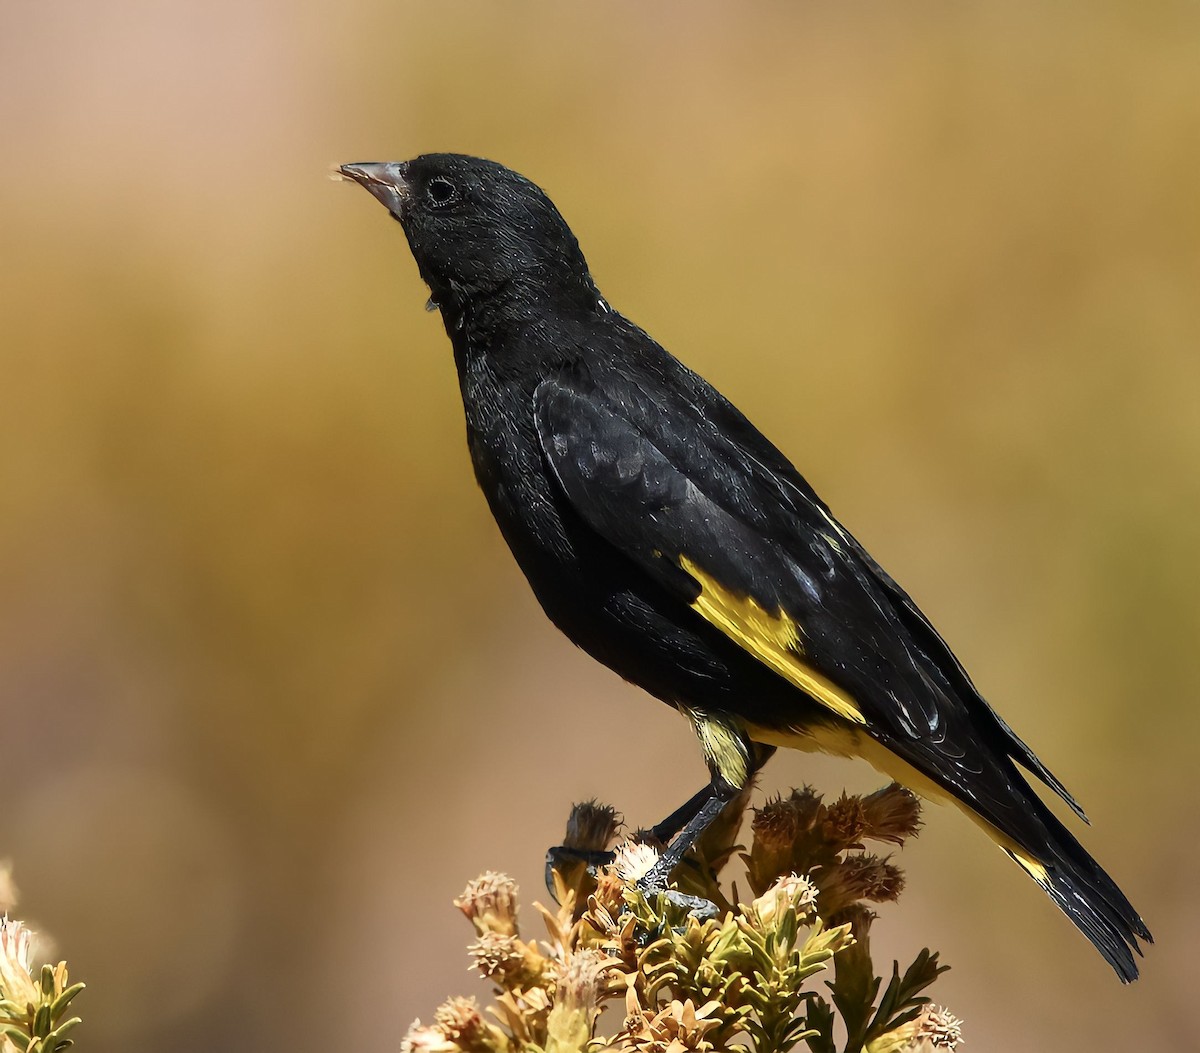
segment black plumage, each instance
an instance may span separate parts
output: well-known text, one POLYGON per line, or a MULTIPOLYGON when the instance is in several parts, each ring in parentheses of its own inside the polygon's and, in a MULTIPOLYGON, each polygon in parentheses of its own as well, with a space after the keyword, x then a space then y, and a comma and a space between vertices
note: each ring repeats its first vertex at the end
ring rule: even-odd
POLYGON ((1133 953, 1151 935, 1124 895, 1032 789, 1020 769, 1032 773, 1084 816, 1070 794, 982 698, 949 648, 909 597, 838 522, 790 462, 723 396, 604 302, 573 235, 551 201, 533 183, 498 164, 460 155, 430 153, 408 162, 346 165, 340 171, 372 192, 400 222, 454 347, 475 474, 502 532, 550 620, 589 654, 693 719, 710 769, 711 784, 673 816, 667 832, 683 828, 662 862, 666 872, 727 799, 742 788, 777 745, 862 756, 918 791, 959 805, 1044 888, 1126 982, 1138 976, 1133 953))

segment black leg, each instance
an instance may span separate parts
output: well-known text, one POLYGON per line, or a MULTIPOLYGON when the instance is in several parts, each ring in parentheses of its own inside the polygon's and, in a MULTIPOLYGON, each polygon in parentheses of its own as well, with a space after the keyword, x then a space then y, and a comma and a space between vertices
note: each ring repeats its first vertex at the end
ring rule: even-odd
POLYGON ((643 887, 665 889, 671 874, 694 843, 725 807, 740 791, 717 779, 660 825, 664 825, 699 802, 699 806, 687 820, 680 831, 652 869, 642 880, 643 887))
MULTIPOLYGON (((649 829, 648 833, 661 844, 668 844, 703 808, 715 791, 710 782, 662 821, 649 829)), ((549 891, 554 892, 553 869, 581 862, 592 868, 610 864, 613 860, 613 852, 580 849, 561 845, 547 851, 545 880, 549 891)))
POLYGON ((662 844, 668 844, 702 809, 714 793, 713 783, 709 783, 668 816, 657 824, 650 828, 649 833, 662 844))
MULTIPOLYGON (((639 883, 646 890, 660 890, 666 888, 671 874, 695 842, 720 814, 723 808, 741 792, 740 788, 733 787, 718 775, 714 774, 713 780, 690 798, 682 805, 648 831, 659 842, 669 846, 652 869, 639 883)), ((592 868, 612 863, 613 852, 584 850, 558 845, 546 853, 545 878, 548 889, 554 893, 553 870, 565 864, 581 862, 592 868)), ((753 742, 750 778, 754 777, 775 751, 775 747, 753 742)), ((684 897, 692 901, 696 897, 684 897)), ((708 901, 696 900, 700 904, 708 901)))
MULTIPOLYGON (((641 883, 644 888, 665 888, 672 873, 696 841, 719 815, 727 804, 742 792, 742 788, 732 786, 714 772, 712 781, 682 806, 652 829, 654 836, 664 843, 670 842, 667 849, 654 867, 641 883)), ((747 786, 775 751, 775 747, 757 743, 751 743, 751 766, 747 786)))

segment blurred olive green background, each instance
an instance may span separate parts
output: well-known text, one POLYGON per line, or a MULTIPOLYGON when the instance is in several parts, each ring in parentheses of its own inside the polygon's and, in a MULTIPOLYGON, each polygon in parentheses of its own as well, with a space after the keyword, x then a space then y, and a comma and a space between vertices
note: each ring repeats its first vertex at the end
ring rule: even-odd
MULTIPOLYGON (((723 389, 769 433, 943 630, 989 697, 1085 803, 1096 825, 1084 837, 1159 935, 1139 985, 1125 989, 1034 887, 957 814, 931 809, 926 834, 902 856, 912 887, 874 930, 880 961, 933 944, 955 967, 935 993, 963 1017, 971 1050, 1186 1048, 1193 1043, 1198 793, 1197 514, 1200 510, 1200 14, 1193 4, 466 4, 5 0, 0 9, 0 628, 0 853, 14 860, 23 916, 51 935, 89 991, 79 1003, 87 1050, 396 1049, 406 1025, 450 994, 478 989, 466 972, 467 927, 448 902, 483 867, 509 870, 522 884, 531 935, 543 848, 557 839, 570 801, 598 794, 639 822, 658 820, 706 777, 684 722, 569 647, 544 620, 497 534, 470 474, 449 346, 397 227, 361 189, 327 181, 331 164, 453 149, 499 158, 545 186, 574 226, 607 298, 723 389)), ((785 755, 767 769, 768 791, 811 780, 830 792, 879 784, 858 764, 785 755)))

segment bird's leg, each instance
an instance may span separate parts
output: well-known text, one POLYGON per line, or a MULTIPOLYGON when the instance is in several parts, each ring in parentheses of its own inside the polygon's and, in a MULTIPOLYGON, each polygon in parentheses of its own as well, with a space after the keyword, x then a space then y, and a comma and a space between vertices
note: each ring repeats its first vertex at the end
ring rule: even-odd
POLYGON ((706 899, 668 890, 670 876, 696 842, 729 804, 743 793, 758 772, 775 751, 774 747, 746 741, 745 779, 740 786, 723 777, 716 765, 710 765, 712 776, 709 784, 651 831, 664 844, 674 835, 664 853, 637 885, 645 892, 662 892, 701 919, 716 916, 717 907, 706 899))
POLYGON ((715 904, 706 898, 689 895, 667 887, 671 875, 689 849, 739 791, 720 779, 714 779, 711 783, 650 831, 661 841, 666 841, 673 829, 679 831, 653 867, 637 881, 637 886, 644 894, 660 894, 702 921, 716 916, 719 912, 715 904))
POLYGON ((666 845, 701 811, 713 794, 713 787, 711 781, 664 819, 647 831, 659 842, 666 845))
POLYGON ((645 890, 661 890, 666 888, 670 876, 693 845, 729 802, 739 794, 740 790, 721 779, 717 778, 653 830, 656 836, 666 842, 659 832, 669 829, 669 825, 683 818, 682 827, 657 862, 639 883, 645 890))
MULTIPOLYGON (((775 751, 774 747, 756 743, 747 743, 746 783, 741 787, 735 786, 714 770, 710 781, 683 804, 647 831, 653 839, 668 846, 656 864, 637 883, 646 892, 666 891, 670 876, 696 841, 729 803, 739 795, 775 751)), ((613 862, 613 852, 560 845, 549 849, 546 854, 545 877, 547 888, 554 894, 554 870, 575 863, 584 863, 590 871, 613 862)), ((708 900, 671 891, 668 895, 701 916, 712 916, 717 910, 708 900)))
MULTIPOLYGON (((734 787, 718 774, 714 772, 712 779, 686 802, 648 831, 660 843, 667 845, 701 812, 714 796, 721 797, 721 808, 741 792, 741 788, 734 787)), ((749 751, 749 771, 746 785, 752 780, 775 751, 775 747, 752 742, 749 751)), ((716 812, 698 827, 695 833, 679 852, 676 864, 720 811, 719 807, 716 812)))
MULTIPOLYGON (((553 870, 582 862, 591 870, 611 864, 615 854, 610 851, 587 849, 570 845, 556 845, 547 850, 545 866, 545 880, 548 889, 553 893, 555 888, 553 870)), ((712 784, 706 784, 702 789, 664 819, 647 831, 653 839, 662 844, 668 844, 700 811, 713 793, 712 784)))

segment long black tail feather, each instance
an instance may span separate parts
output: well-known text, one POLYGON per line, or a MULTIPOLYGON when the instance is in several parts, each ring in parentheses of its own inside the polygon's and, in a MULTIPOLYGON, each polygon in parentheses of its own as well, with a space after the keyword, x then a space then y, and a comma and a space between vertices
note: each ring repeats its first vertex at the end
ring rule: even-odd
POLYGON ((1151 933, 1128 899, 1109 876, 1043 802, 1031 792, 1036 813, 1048 836, 1045 843, 1050 850, 1037 852, 1035 857, 1045 866, 1045 880, 1031 872, 1057 905, 1091 942, 1115 971, 1124 984, 1137 979, 1139 970, 1135 957, 1143 954, 1138 940, 1153 944, 1151 933))

